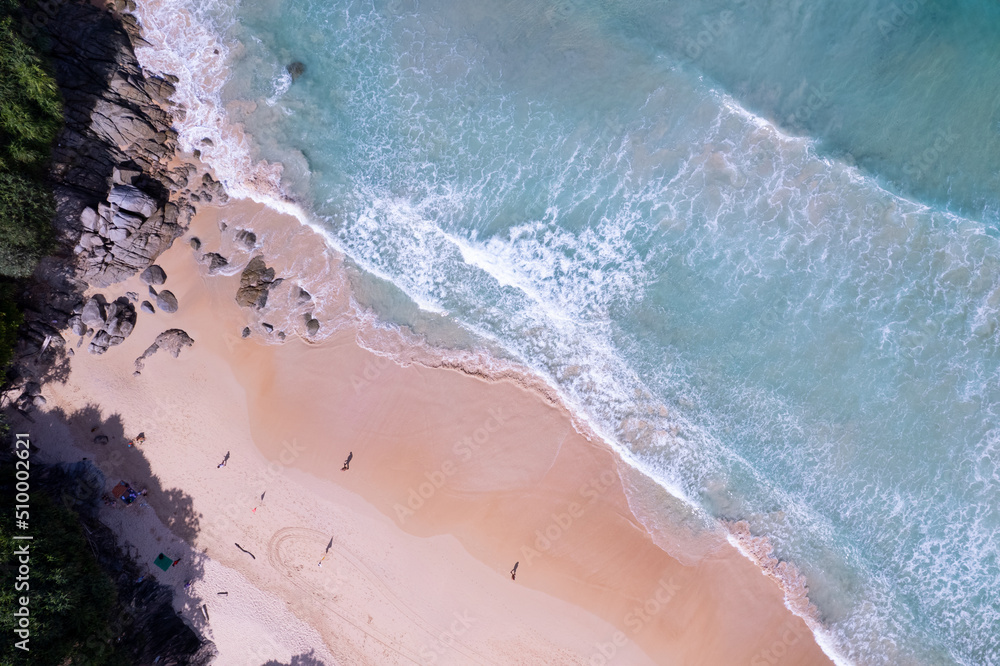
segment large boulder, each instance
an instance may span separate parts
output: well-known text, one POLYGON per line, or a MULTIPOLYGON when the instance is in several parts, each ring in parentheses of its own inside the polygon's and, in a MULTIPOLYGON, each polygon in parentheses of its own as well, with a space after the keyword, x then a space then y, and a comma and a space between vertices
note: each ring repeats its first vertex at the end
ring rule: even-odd
POLYGON ((288 64, 286 68, 294 82, 304 74, 306 70, 306 65, 299 61, 295 61, 288 64))
POLYGON ((112 182, 116 185, 132 185, 133 181, 143 173, 139 169, 122 165, 120 165, 113 168, 112 173, 112 182))
POLYGON ((134 374, 139 375, 144 368, 144 361, 161 349, 171 354, 174 358, 178 357, 183 348, 193 345, 194 341, 186 332, 180 329, 170 329, 158 335, 153 344, 148 347, 142 355, 135 360, 135 370, 134 374))
POLYGON ((106 315, 104 306, 100 299, 94 296, 87 301, 80 316, 82 323, 89 327, 97 329, 103 328, 106 320, 106 315))
POLYGON ((69 324, 71 329, 76 335, 81 336, 85 335, 89 329, 87 325, 83 323, 81 315, 73 315, 69 320, 69 324))
POLYGON ((269 290, 275 283, 275 272, 273 268, 268 268, 262 256, 258 255, 251 259, 241 276, 241 285, 237 293, 236 299, 238 304, 243 307, 252 307, 261 310, 266 304, 269 290))
POLYGON ((161 285, 165 283, 167 277, 165 271, 158 265, 154 264, 145 269, 140 275, 140 279, 144 284, 151 285, 161 285))
POLYGON ((123 297, 118 299, 113 303, 108 305, 108 316, 104 329, 113 340, 120 337, 122 341, 133 331, 137 316, 133 305, 127 298, 123 297))
POLYGON ((212 275, 216 274, 225 268, 229 263, 227 259, 218 253, 207 253, 202 256, 202 260, 209 263, 208 273, 212 275))
POLYGON ((234 237, 235 242, 243 246, 247 251, 252 251, 256 245, 257 237, 254 232, 247 230, 238 230, 234 237))
POLYGON ((158 207, 156 200, 138 188, 128 184, 118 184, 113 186, 108 196, 109 203, 116 204, 122 209, 135 213, 143 218, 148 218, 155 212, 158 207))
POLYGON ((107 351, 108 347, 111 346, 111 338, 107 332, 100 330, 94 337, 88 347, 88 351, 92 354, 99 355, 107 351))
POLYGON ((162 312, 173 313, 177 311, 178 307, 178 302, 173 293, 168 290, 161 290, 156 297, 156 305, 162 312))

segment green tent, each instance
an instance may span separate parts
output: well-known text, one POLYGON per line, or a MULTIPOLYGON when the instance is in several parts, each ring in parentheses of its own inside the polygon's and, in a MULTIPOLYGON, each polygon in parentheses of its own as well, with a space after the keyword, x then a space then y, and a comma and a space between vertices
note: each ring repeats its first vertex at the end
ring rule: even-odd
POLYGON ((173 560, 162 553, 160 553, 154 562, 155 565, 159 567, 164 571, 166 571, 172 566, 173 560))

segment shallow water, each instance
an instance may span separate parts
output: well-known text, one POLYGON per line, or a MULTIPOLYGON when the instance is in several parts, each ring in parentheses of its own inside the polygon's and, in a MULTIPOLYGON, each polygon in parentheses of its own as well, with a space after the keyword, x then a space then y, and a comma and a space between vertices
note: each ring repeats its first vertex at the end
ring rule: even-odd
POLYGON ((144 25, 172 11, 188 17, 184 31, 163 27, 162 44, 186 56, 158 61, 174 69, 215 47, 221 53, 181 76, 188 111, 181 140, 201 148, 235 191, 261 185, 248 177, 250 158, 284 164, 283 183, 354 263, 357 297, 388 320, 411 327, 439 344, 463 347, 488 344, 540 373, 634 465, 714 517, 745 520, 805 573, 832 649, 850 663, 994 664, 1000 651, 1000 436, 1000 353, 997 325, 1000 290, 996 211, 1000 8, 985 2, 812 3, 688 2, 473 2, 394 0, 385 3, 284 1, 187 5, 183 0, 147 4, 144 25), (237 122, 254 138, 239 144, 229 128, 237 122), (284 67, 294 60, 307 67, 294 83, 284 67), (215 105, 220 76, 227 117, 215 105))

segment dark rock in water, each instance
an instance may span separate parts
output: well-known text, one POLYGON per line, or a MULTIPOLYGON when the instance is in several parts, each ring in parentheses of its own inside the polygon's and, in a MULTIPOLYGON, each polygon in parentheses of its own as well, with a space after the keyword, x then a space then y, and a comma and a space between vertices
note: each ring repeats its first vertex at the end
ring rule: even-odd
POLYGON ((198 237, 192 237, 189 242, 192 249, 196 251, 200 250, 202 243, 198 237))
POLYGON ((297 300, 299 304, 304 303, 309 301, 313 298, 310 293, 298 286, 297 300))
POLYGON ((206 137, 205 137, 201 140, 201 144, 206 146, 213 147, 214 143, 210 138, 206 137))
POLYGON ((134 374, 139 375, 144 368, 144 361, 158 351, 163 350, 168 352, 176 359, 183 348, 193 345, 194 341, 186 332, 180 329, 170 329, 158 335, 155 340, 135 362, 135 370, 134 374))
POLYGON ((162 311, 168 313, 173 313, 177 311, 178 307, 178 302, 173 293, 168 290, 163 290, 156 296, 156 306, 162 311))
POLYGON ((245 247, 249 251, 255 247, 257 239, 256 234, 248 230, 239 230, 235 235, 234 240, 245 247))
POLYGON ((315 336, 320 329, 320 322, 314 318, 308 321, 306 325, 307 331, 310 336, 315 336))
POLYGON ((296 61, 289 64, 286 68, 291 76, 293 82, 303 75, 306 70, 305 64, 299 61, 296 61))
POLYGON ((269 333, 273 332, 274 328, 271 324, 267 323, 261 323, 262 327, 265 331, 269 333))
POLYGON ((97 435, 94 439, 95 444, 103 445, 107 445, 109 440, 106 435, 97 435))
POLYGON ((202 177, 202 185, 199 192, 204 199, 210 202, 214 199, 218 203, 226 203, 228 200, 228 195, 222 183, 213 179, 210 174, 206 173, 202 177))
POLYGON ((140 280, 147 285, 161 285, 165 283, 167 277, 165 271, 158 265, 154 264, 145 269, 140 276, 140 280))
POLYGON ((280 331, 276 334, 280 341, 281 340, 285 340, 286 336, 285 332, 284 331, 280 331))
POLYGON ((155 312, 153 305, 148 301, 144 300, 141 305, 140 308, 142 311, 150 314, 154 314, 155 312))
POLYGON ((227 259, 218 253, 208 253, 202 256, 202 261, 209 261, 209 266, 208 271, 210 275, 214 275, 226 267, 229 263, 227 259))
POLYGON ((241 335, 244 339, 249 337, 251 333, 251 329, 249 327, 245 327, 242 331, 241 335))
POLYGON ((262 256, 258 255, 251 259, 241 276, 241 286, 238 291, 236 297, 237 302, 240 306, 261 309, 266 305, 269 290, 275 283, 275 270, 267 267, 262 256))
POLYGON ((98 298, 95 296, 89 299, 84 306, 81 316, 82 323, 89 327, 98 328, 103 328, 106 319, 106 315, 104 306, 98 298))

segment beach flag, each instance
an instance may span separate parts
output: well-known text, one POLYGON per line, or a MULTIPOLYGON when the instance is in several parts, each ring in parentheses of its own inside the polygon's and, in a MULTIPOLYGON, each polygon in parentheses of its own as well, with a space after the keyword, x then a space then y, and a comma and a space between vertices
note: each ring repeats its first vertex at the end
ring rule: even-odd
POLYGON ((173 559, 165 555, 161 552, 153 563, 164 571, 167 571, 171 566, 173 562, 173 559))

